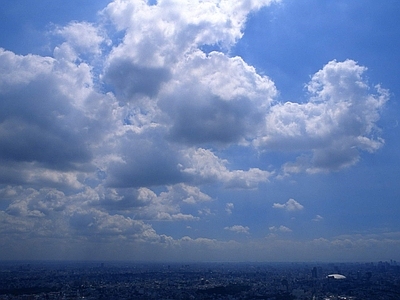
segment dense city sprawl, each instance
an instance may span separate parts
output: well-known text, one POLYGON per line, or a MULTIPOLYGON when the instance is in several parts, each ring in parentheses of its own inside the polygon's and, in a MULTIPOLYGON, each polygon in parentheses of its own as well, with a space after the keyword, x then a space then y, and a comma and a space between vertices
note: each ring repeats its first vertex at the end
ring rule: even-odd
POLYGON ((0 299, 277 299, 400 299, 400 268, 395 261, 374 263, 208 263, 137 263, 115 262, 4 262, 0 264, 0 299))

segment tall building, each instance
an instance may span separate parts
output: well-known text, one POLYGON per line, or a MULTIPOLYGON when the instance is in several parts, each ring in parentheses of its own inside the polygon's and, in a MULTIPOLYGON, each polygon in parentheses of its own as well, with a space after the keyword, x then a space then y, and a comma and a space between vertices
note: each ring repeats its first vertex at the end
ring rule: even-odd
POLYGON ((311 272, 312 274, 312 278, 318 278, 318 274, 317 267, 313 267, 313 268, 311 272))

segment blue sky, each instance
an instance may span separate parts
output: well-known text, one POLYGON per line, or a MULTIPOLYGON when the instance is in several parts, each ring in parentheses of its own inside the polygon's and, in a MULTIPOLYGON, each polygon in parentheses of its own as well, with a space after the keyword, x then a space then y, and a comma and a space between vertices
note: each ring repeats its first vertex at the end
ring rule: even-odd
POLYGON ((373 261, 397 259, 400 247, 399 197, 399 154, 398 97, 400 29, 397 21, 400 8, 398 1, 324 1, 312 0, 206 1, 163 0, 150 2, 135 0, 96 1, 0 1, 0 208, 0 259, 79 259, 173 261, 373 261))

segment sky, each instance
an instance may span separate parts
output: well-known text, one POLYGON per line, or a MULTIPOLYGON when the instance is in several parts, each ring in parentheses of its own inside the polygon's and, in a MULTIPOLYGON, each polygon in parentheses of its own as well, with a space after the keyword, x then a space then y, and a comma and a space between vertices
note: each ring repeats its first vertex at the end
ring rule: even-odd
POLYGON ((119 260, 142 261, 262 261, 270 262, 323 261, 371 261, 400 260, 400 161, 399 94, 400 1, 394 0, 377 1, 317 0, 153 0, 70 0, 0 0, 0 199, 0 260, 119 260))

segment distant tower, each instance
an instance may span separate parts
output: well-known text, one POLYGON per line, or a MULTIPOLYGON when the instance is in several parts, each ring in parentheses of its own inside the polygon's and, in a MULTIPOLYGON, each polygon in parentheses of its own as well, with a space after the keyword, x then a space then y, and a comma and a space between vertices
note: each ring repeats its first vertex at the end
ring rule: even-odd
POLYGON ((312 276, 312 278, 318 278, 318 272, 316 267, 313 267, 312 272, 311 270, 312 276))

